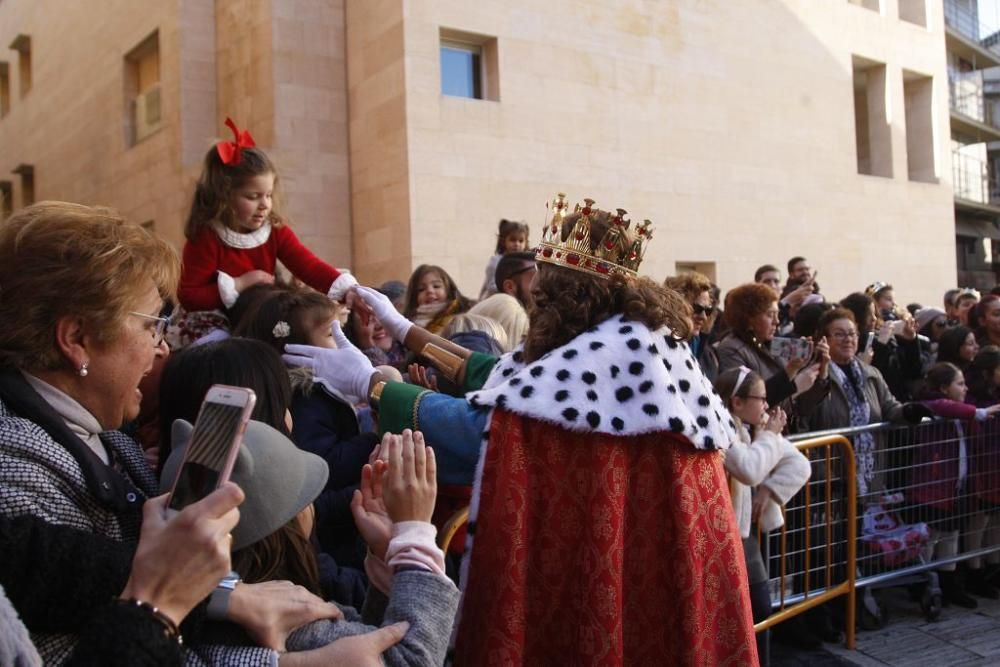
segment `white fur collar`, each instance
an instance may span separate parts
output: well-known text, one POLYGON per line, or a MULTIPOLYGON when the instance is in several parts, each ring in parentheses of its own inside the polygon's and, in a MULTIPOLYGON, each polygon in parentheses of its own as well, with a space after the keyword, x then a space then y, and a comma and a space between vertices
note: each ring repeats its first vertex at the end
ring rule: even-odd
POLYGON ((699 449, 727 449, 738 437, 733 419, 699 367, 686 343, 674 339, 669 328, 664 327, 654 332, 641 323, 614 316, 529 365, 523 363, 520 349, 503 356, 493 369, 482 390, 468 394, 467 398, 473 406, 496 406, 520 415, 557 424, 568 430, 626 436, 663 431, 683 434, 699 449))
POLYGON ((216 220, 211 223, 213 229, 224 244, 230 247, 242 249, 248 249, 258 247, 267 242, 270 236, 272 229, 271 223, 268 222, 254 232, 244 233, 237 232, 225 226, 216 220))

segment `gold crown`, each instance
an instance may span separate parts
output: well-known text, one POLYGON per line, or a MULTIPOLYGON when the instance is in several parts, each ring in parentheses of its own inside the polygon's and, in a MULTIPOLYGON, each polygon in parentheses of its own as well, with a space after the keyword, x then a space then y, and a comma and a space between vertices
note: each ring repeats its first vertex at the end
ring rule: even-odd
POLYGON ((542 239, 536 251, 536 260, 605 277, 620 275, 627 277, 636 277, 638 268, 643 258, 647 242, 652 239, 652 224, 648 219, 636 226, 634 239, 629 239, 628 231, 630 224, 625 209, 618 208, 612 223, 598 245, 591 251, 591 214, 600 210, 594 207, 594 200, 586 198, 583 206, 577 203, 574 212, 581 214, 565 240, 562 236, 563 222, 568 213, 568 202, 565 194, 559 193, 555 199, 545 205, 552 210, 552 217, 543 230, 542 239))

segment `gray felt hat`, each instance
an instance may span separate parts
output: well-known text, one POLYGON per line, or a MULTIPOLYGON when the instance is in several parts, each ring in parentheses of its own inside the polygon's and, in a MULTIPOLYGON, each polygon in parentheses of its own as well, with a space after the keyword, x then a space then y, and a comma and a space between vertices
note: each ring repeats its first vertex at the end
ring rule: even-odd
MULTIPOLYGON (((230 479, 241 487, 245 494, 245 500, 239 507, 240 519, 233 531, 233 551, 239 550, 256 542, 279 529, 315 500, 326 484, 328 477, 328 466, 322 458, 299 449, 289 438, 267 424, 251 420, 248 424, 230 479)), ((170 491, 194 427, 188 422, 179 418, 172 425, 172 451, 163 468, 160 481, 160 492, 170 491)))

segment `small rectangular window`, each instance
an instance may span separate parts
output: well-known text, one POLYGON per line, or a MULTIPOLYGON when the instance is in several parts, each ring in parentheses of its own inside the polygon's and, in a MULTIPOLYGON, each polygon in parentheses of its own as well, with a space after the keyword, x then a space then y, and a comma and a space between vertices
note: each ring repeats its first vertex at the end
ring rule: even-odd
POLYGON ((499 74, 497 38, 449 29, 440 28, 440 57, 441 91, 443 95, 476 99, 499 101, 499 74))
POLYGON ((441 68, 442 94, 452 96, 482 99, 482 77, 481 50, 480 46, 441 42, 441 68))
POLYGON ((24 97, 30 91, 32 84, 32 61, 31 40, 30 36, 23 34, 19 34, 11 43, 9 48, 18 52, 18 64, 19 86, 20 97, 24 97))
POLYGON ((27 164, 20 164, 11 171, 20 176, 21 184, 21 207, 32 205, 35 201, 35 191, 34 166, 27 164))
POLYGON ((0 62, 0 118, 9 113, 10 103, 9 65, 5 62, 0 62))
POLYGON ((848 0, 849 3, 877 12, 881 12, 881 0, 848 0))
POLYGON ((709 278, 709 280, 714 282, 716 279, 716 262, 677 261, 675 264, 675 275, 687 272, 697 272, 709 278))
POLYGON ((926 0, 898 0, 898 4, 899 18, 904 21, 918 25, 923 27, 927 27, 927 9, 926 0))
POLYGON ((893 175, 892 166, 891 128, 887 105, 887 75, 885 65, 855 56, 853 62, 854 111, 855 120, 857 165, 857 171, 861 174, 889 177, 893 175))
POLYGON ((933 122, 933 78, 904 70, 904 105, 906 124, 906 136, 908 175, 910 180, 937 183, 937 175, 934 150, 935 144, 935 136, 933 122))
POLYGON ((155 31, 127 54, 124 60, 124 79, 125 135, 127 145, 134 145, 159 130, 162 122, 159 49, 158 40, 158 31, 155 31))

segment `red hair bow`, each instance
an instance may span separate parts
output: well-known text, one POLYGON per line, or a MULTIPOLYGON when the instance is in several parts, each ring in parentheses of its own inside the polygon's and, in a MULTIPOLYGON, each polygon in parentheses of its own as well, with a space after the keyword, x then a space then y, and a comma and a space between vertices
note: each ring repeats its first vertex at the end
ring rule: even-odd
POLYGON ((234 166, 240 164, 242 149, 255 147, 255 142, 248 130, 239 130, 231 118, 227 117, 225 123, 232 131, 234 135, 234 142, 222 141, 217 144, 216 148, 220 158, 225 165, 234 166))

